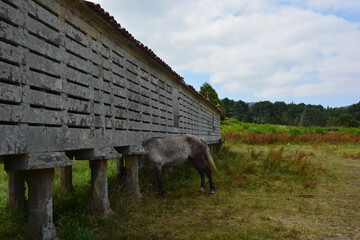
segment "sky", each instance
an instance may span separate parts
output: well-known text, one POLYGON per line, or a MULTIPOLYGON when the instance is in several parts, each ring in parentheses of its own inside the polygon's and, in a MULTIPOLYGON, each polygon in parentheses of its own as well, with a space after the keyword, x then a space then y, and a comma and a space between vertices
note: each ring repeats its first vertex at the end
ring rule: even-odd
POLYGON ((92 0, 98 3, 137 39, 150 48, 174 70, 184 78, 186 83, 198 90, 205 81, 211 84, 221 99, 226 97, 236 101, 241 100, 245 102, 272 101, 283 101, 287 103, 301 103, 336 107, 347 106, 360 102, 360 0, 181 0, 92 0))

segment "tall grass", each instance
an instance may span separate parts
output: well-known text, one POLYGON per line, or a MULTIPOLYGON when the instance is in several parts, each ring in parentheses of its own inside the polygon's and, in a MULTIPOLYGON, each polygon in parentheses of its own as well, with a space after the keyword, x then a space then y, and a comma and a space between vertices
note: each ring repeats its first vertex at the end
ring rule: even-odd
POLYGON ((219 168, 224 169, 222 170, 224 185, 232 187, 237 187, 247 189, 258 189, 263 188, 264 191, 272 192, 276 191, 274 183, 276 182, 286 184, 289 180, 298 184, 296 189, 301 191, 310 188, 315 188, 318 183, 321 176, 325 171, 320 162, 311 152, 307 153, 298 150, 285 153, 283 147, 278 147, 272 146, 266 151, 259 151, 252 147, 249 147, 246 152, 233 151, 230 147, 225 145, 217 155, 219 168), (301 185, 303 189, 299 188, 301 185))

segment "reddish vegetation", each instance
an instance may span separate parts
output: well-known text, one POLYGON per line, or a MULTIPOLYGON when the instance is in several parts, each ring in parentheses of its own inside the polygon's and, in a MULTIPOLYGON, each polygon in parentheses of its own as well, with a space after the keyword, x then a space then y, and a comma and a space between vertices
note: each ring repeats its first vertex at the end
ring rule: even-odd
POLYGON ((302 134, 293 136, 287 133, 278 133, 266 134, 262 133, 256 134, 257 133, 252 133, 248 135, 244 135, 233 133, 229 131, 222 133, 222 140, 229 141, 238 143, 259 144, 276 144, 299 143, 307 143, 311 144, 328 143, 336 144, 353 143, 360 143, 360 134, 336 134, 332 133, 322 134, 302 134))

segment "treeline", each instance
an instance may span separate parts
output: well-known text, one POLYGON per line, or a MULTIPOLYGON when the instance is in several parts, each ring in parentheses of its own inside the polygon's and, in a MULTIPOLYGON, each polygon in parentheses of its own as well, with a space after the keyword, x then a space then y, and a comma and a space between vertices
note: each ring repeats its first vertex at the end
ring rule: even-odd
POLYGON ((360 127, 360 102, 347 107, 333 108, 325 108, 320 105, 307 105, 303 103, 299 104, 279 102, 274 103, 267 101, 263 101, 252 104, 246 103, 240 100, 236 101, 226 98, 221 100, 223 105, 226 110, 226 117, 230 118, 234 118, 240 121, 244 122, 264 124, 266 123, 271 124, 277 124, 295 126, 333 126, 356 127, 360 127))

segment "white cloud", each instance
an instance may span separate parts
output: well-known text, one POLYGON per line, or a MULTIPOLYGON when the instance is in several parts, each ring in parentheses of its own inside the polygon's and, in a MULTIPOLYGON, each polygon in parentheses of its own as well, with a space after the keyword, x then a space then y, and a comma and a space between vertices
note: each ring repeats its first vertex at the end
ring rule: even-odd
POLYGON ((351 94, 357 97, 360 90, 360 23, 347 20, 328 13, 322 14, 319 9, 335 9, 356 11, 360 9, 360 1, 342 1, 308 0, 305 7, 300 6, 300 1, 282 1, 283 5, 275 5, 279 1, 251 0, 238 1, 234 0, 196 0, 173 1, 157 0, 155 5, 148 4, 144 7, 139 7, 144 1, 135 1, 131 5, 126 1, 113 1, 108 9, 106 1, 100 1, 104 8, 141 41, 150 47, 174 69, 179 72, 189 72, 210 74, 210 82, 222 88, 221 92, 246 92, 255 98, 284 99, 294 96, 313 96, 351 94))

